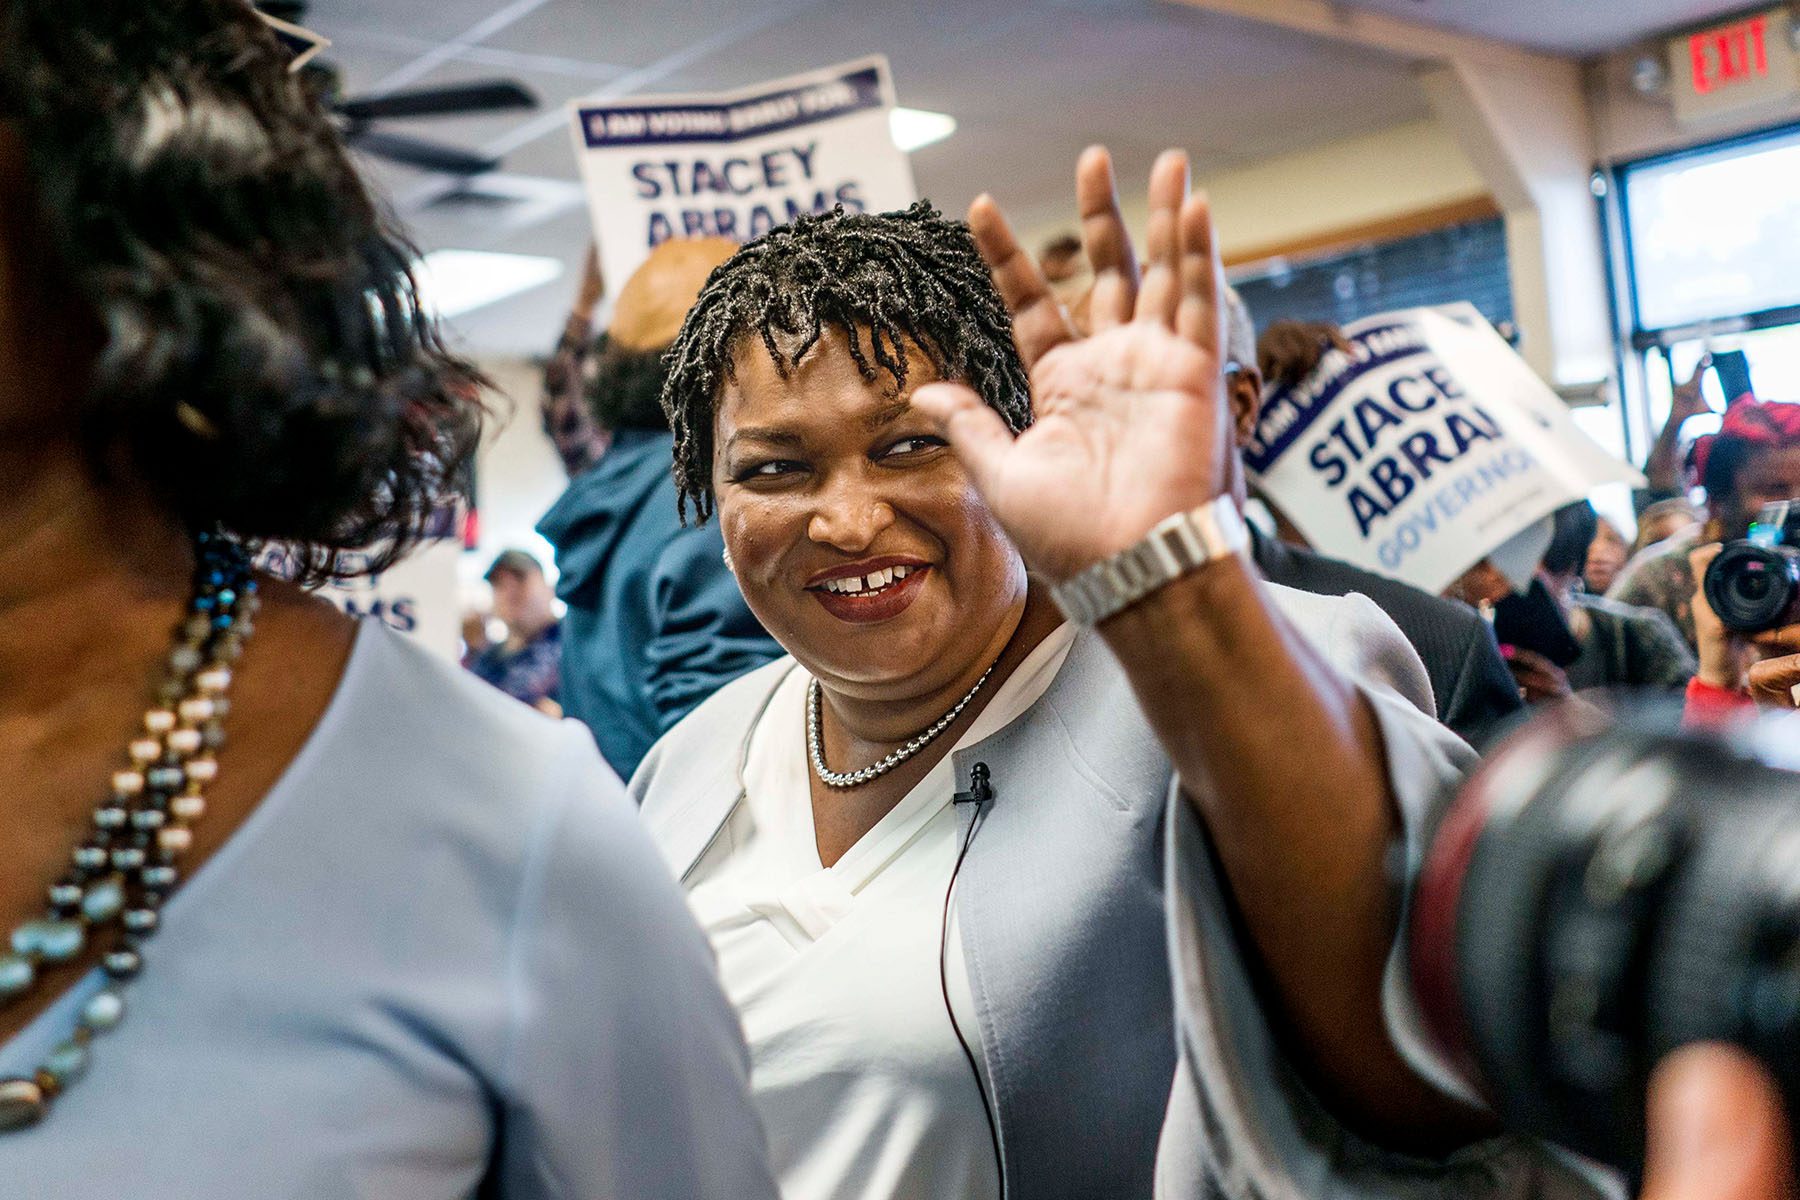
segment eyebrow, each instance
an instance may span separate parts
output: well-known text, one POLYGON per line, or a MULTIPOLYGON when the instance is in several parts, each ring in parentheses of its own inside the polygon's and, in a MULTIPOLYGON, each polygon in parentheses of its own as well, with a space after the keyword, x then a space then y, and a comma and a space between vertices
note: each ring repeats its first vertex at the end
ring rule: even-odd
POLYGON ((900 400, 883 407, 865 417, 865 425, 872 429, 878 429, 893 423, 911 412, 913 407, 908 400, 900 400))
POLYGON ((802 445, 804 439, 798 434, 791 431, 768 427, 744 427, 734 432, 727 441, 725 448, 728 451, 742 441, 755 441, 778 446, 789 447, 802 445))

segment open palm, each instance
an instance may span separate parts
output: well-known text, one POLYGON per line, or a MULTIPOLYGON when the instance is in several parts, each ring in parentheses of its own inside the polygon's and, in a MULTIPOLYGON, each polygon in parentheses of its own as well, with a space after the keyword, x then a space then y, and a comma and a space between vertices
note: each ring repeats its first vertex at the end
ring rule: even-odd
POLYGON ((1152 175, 1147 267, 1140 278, 1118 208, 1106 152, 1090 149, 1077 170, 1084 239, 1097 276, 1089 314, 1094 333, 1082 338, 991 200, 983 196, 970 210, 971 229, 1014 318, 1016 340, 1030 373, 1036 422, 1017 438, 973 392, 953 383, 920 389, 913 402, 936 416, 989 504, 1034 570, 1057 582, 1140 541, 1162 518, 1199 506, 1224 492, 1229 484, 1230 434, 1222 380, 1222 273, 1205 200, 1188 197, 1186 157, 1165 153, 1152 175))

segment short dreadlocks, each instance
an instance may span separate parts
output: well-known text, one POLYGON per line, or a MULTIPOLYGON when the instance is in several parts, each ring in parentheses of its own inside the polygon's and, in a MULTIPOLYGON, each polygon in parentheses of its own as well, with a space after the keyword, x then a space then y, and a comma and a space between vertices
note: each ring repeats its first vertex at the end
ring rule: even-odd
POLYGON ((817 343, 828 325, 842 331, 865 381, 885 370, 901 388, 907 377, 907 341, 928 356, 941 377, 971 386, 1017 433, 1032 421, 1027 375, 1012 338, 1011 320, 965 223, 947 219, 924 200, 905 210, 880 214, 834 212, 804 216, 748 244, 711 274, 669 352, 662 402, 675 435, 675 473, 684 521, 690 504, 702 523, 713 511, 712 465, 715 409, 719 387, 733 376, 733 357, 746 337, 758 337, 784 379, 817 343), (858 332, 869 330, 867 352, 858 332))

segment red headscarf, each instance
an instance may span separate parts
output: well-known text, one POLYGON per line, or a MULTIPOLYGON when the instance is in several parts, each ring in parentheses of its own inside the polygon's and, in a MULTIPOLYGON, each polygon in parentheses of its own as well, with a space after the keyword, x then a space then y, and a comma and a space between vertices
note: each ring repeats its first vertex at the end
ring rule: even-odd
POLYGON ((1695 440, 1688 457, 1689 481, 1696 486, 1703 482, 1710 453, 1719 438, 1730 438, 1766 447, 1783 447, 1800 443, 1800 403, 1763 401, 1747 394, 1729 404, 1718 433, 1703 436, 1695 440))

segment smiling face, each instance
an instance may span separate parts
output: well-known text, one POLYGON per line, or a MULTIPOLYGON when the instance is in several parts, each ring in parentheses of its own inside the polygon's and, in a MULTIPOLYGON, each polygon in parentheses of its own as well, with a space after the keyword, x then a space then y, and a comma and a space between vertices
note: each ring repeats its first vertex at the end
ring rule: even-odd
POLYGON ((930 360, 910 345, 905 389, 883 370, 871 381, 861 377, 843 332, 832 330, 783 379, 759 339, 744 338, 734 358, 734 377, 722 385, 717 402, 713 480, 721 529, 747 602, 767 630, 829 688, 873 699, 903 699, 935 692, 982 665, 1016 625, 1025 605, 1026 575, 1022 561, 945 442, 907 400, 914 389, 939 378, 930 360))

